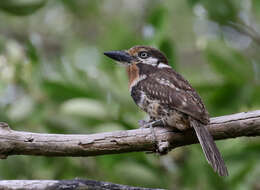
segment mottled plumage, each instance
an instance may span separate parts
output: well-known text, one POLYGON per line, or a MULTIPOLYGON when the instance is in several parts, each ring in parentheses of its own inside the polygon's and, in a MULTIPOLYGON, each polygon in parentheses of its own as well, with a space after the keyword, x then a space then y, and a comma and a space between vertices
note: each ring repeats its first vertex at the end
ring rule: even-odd
POLYGON ((227 176, 228 172, 220 153, 217 148, 211 135, 205 127, 205 125, 209 124, 209 115, 201 99, 197 93, 188 82, 179 74, 171 68, 168 64, 167 58, 161 52, 154 48, 143 46, 136 46, 126 51, 117 51, 104 53, 108 56, 118 61, 127 65, 127 72, 129 79, 129 91, 136 104, 149 115, 152 121, 161 120, 169 127, 175 127, 182 131, 190 127, 194 128, 206 158, 214 170, 218 172, 220 176, 227 176))
MULTIPOLYGON (((204 124, 208 124, 209 120, 208 114, 200 98, 196 92, 183 77, 170 68, 163 68, 161 69, 156 69, 152 72, 148 74, 142 74, 147 76, 144 79, 140 81, 131 88, 131 94, 138 106, 140 106, 146 112, 150 111, 144 108, 148 106, 142 106, 143 103, 141 97, 142 93, 145 94, 147 101, 159 103, 164 112, 158 112, 158 116, 152 115, 152 116, 158 119, 167 116, 168 110, 176 110, 191 116, 200 121, 204 124)), ((136 64, 137 67, 153 67, 148 65, 142 64, 138 63, 140 64, 136 64)), ((152 70, 154 69, 150 68, 152 70)))

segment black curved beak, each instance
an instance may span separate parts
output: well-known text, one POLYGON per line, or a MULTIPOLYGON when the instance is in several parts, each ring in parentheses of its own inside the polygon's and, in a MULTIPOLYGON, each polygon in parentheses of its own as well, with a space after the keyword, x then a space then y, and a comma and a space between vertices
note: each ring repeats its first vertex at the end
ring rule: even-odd
POLYGON ((126 52, 124 51, 107 51, 109 52, 104 52, 104 55, 108 56, 108 57, 113 59, 119 62, 124 63, 131 63, 131 62, 133 59, 133 57, 126 52))

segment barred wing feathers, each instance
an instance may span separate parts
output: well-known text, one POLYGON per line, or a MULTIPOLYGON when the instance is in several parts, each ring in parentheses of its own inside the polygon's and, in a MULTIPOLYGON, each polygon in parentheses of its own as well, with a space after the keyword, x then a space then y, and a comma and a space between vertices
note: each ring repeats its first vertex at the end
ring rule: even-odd
POLYGON ((163 68, 151 74, 145 79, 139 82, 137 86, 140 90, 145 91, 146 96, 150 99, 158 101, 160 104, 169 106, 170 109, 175 109, 186 114, 191 116, 195 119, 198 120, 204 124, 208 124, 209 120, 209 116, 199 96, 196 92, 187 81, 180 75, 173 70, 169 68, 163 68))

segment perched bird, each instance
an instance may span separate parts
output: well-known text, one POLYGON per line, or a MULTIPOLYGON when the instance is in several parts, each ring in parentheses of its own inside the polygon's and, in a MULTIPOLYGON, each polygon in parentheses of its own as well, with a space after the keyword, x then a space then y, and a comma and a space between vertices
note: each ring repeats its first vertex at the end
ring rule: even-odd
POLYGON ((227 176, 228 172, 222 157, 211 135, 205 126, 209 124, 209 115, 201 99, 197 93, 188 82, 179 74, 171 68, 165 55, 157 49, 146 46, 134 46, 128 50, 120 51, 111 51, 103 53, 107 56, 127 66, 127 72, 129 79, 129 90, 135 103, 150 116, 150 120, 148 123, 160 121, 166 126, 171 127, 175 127, 181 131, 186 130, 188 125, 195 130, 198 139, 200 143, 206 158, 209 163, 220 176, 227 176))

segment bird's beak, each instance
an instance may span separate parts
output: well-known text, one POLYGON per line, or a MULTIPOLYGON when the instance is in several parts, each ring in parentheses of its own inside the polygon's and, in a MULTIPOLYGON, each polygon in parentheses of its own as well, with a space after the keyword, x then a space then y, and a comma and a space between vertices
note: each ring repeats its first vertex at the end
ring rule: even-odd
POLYGON ((131 63, 131 62, 133 59, 133 57, 126 52, 124 51, 110 51, 108 52, 104 52, 104 55, 108 56, 108 57, 113 59, 121 63, 131 63))

